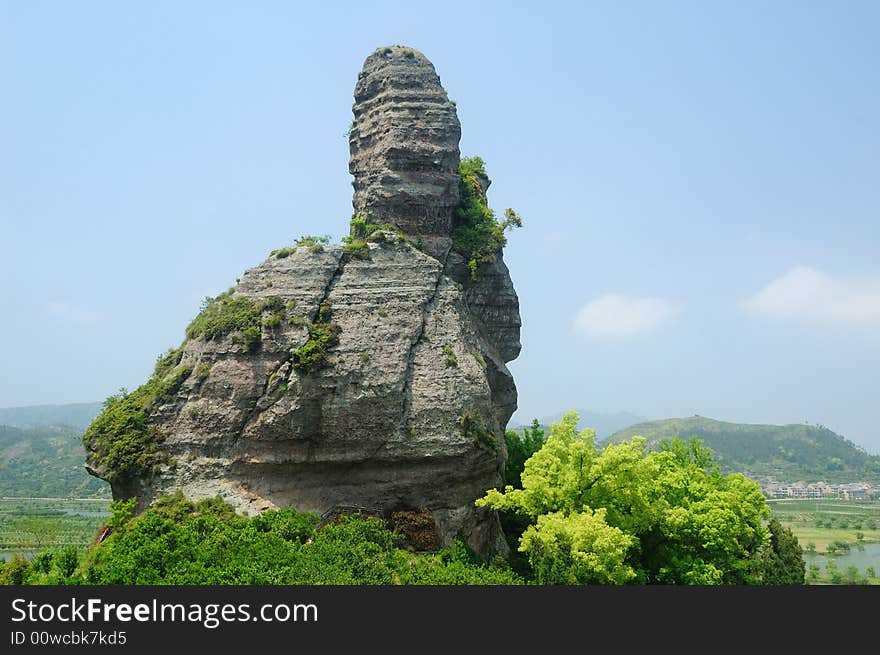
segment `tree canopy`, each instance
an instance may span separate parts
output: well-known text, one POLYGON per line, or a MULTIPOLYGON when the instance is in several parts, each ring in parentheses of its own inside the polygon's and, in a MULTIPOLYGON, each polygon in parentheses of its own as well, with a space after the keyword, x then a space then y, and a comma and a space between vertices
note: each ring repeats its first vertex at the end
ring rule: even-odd
POLYGON ((545 444, 525 462, 520 490, 509 485, 502 491, 492 489, 476 504, 527 516, 530 521, 520 540, 519 549, 527 555, 537 582, 546 584, 635 583, 680 584, 747 584, 761 581, 760 558, 768 531, 763 525, 770 512, 758 485, 740 474, 720 475, 710 453, 698 440, 687 442, 674 438, 663 443, 659 451, 650 451, 641 437, 597 449, 594 430, 577 431, 578 413, 569 411, 560 422, 552 425, 545 444))

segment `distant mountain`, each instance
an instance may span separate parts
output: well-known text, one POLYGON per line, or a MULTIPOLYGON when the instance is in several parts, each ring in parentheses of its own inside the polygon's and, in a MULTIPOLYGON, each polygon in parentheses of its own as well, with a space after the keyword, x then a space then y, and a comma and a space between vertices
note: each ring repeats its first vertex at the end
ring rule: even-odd
POLYGON ((23 429, 0 424, 0 496, 51 497, 109 497, 109 485, 89 475, 84 469, 85 453, 81 440, 83 430, 66 426, 57 426, 23 429))
POLYGON ((698 416, 687 418, 667 419, 640 423, 614 433, 606 442, 613 443, 630 439, 637 435, 643 436, 653 445, 662 439, 677 436, 683 439, 698 437, 713 451, 721 469, 726 472, 745 472, 757 477, 771 476, 781 481, 793 482, 798 480, 838 483, 866 480, 876 482, 880 481, 880 457, 874 456, 824 426, 797 424, 783 426, 729 423, 698 416))
POLYGON ((84 431, 101 410, 102 402, 84 403, 53 405, 41 405, 7 408, 0 408, 0 424, 24 429, 63 425, 69 426, 84 431))
MULTIPOLYGON (((578 411, 580 419, 579 429, 590 428, 596 430, 598 439, 603 439, 632 425, 646 421, 647 418, 624 411, 612 413, 600 413, 588 411, 578 411)), ((562 412, 554 415, 544 417, 539 419, 540 424, 546 426, 561 420, 562 412)))

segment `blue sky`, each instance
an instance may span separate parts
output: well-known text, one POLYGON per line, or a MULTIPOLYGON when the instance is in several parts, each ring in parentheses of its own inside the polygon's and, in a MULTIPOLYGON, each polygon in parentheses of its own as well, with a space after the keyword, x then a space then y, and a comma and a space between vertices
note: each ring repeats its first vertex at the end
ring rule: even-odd
POLYGON ((0 219, 2 226, 0 353, 0 406, 91 401, 145 381, 159 352, 179 343, 202 298, 222 291, 274 249, 305 233, 344 234, 352 206, 345 131, 351 119, 352 91, 363 60, 376 47, 400 42, 422 50, 434 63, 463 123, 462 153, 482 155, 493 181, 489 202, 499 210, 512 205, 524 216, 525 227, 510 236, 506 256, 523 308, 522 356, 511 364, 521 396, 516 422, 576 407, 604 413, 623 409, 652 418, 697 414, 733 421, 822 423, 874 452, 880 452, 880 30, 880 3, 741 2, 533 3, 340 3, 304 8, 291 3, 121 3, 7 2, 0 11, 0 219))

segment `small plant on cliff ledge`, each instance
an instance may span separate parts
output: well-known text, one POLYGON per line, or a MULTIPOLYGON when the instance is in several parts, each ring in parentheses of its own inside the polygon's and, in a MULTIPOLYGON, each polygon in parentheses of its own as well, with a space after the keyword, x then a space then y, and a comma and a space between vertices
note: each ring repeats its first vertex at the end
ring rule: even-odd
POLYGON ((154 375, 163 378, 180 363, 183 352, 183 345, 175 349, 170 348, 164 353, 158 357, 154 371, 154 375))
POLYGON ((325 365, 327 350, 338 343, 338 337, 340 330, 339 326, 330 321, 330 303, 325 300, 320 305, 316 318, 308 327, 309 338, 304 345, 297 349, 291 351, 291 361, 294 368, 302 372, 313 373, 325 365))
POLYGON ((505 219, 499 222, 493 211, 489 208, 482 180, 487 178, 484 161, 479 157, 461 159, 458 170, 460 178, 460 191, 461 203, 454 213, 452 232, 453 248, 465 257, 472 279, 476 280, 479 264, 493 262, 498 253, 506 244, 505 232, 510 228, 522 226, 522 219, 513 209, 505 209, 505 219))
POLYGON ((472 440, 479 445, 491 450, 497 452, 499 447, 497 438, 486 426, 482 416, 478 410, 466 410, 459 416, 458 423, 462 433, 466 437, 472 440))
POLYGON ((349 255, 363 259, 369 258, 368 242, 394 242, 403 239, 402 230, 393 224, 379 224, 370 222, 369 217, 359 213, 352 215, 350 223, 350 234, 342 239, 344 246, 344 252, 349 255))
POLYGON ((448 344, 443 347, 443 352, 445 356, 445 363, 446 367, 458 367, 458 361, 454 351, 448 344))
POLYGON ((328 235, 315 236, 311 235, 307 235, 301 237, 295 241, 295 247, 307 247, 311 253, 323 252, 324 246, 328 244, 330 240, 330 236, 328 235))
POLYGON ((206 341, 223 337, 233 332, 243 331, 249 328, 260 329, 262 306, 254 300, 243 296, 233 297, 228 291, 212 299, 207 297, 203 305, 202 310, 186 329, 186 336, 190 339, 202 338, 206 341))

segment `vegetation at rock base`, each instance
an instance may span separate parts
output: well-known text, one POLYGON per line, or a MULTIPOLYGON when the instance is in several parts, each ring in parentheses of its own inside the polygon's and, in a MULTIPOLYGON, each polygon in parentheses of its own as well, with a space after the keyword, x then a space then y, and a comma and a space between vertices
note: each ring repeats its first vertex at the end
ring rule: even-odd
POLYGON ((192 502, 178 495, 159 498, 151 509, 131 518, 132 503, 114 502, 111 535, 84 555, 72 550, 61 550, 39 555, 33 562, 15 557, 0 570, 0 581, 10 584, 168 584, 219 585, 252 584, 410 585, 431 584, 516 584, 522 581, 507 568, 479 565, 461 544, 432 554, 415 554, 403 549, 398 535, 385 527, 380 519, 348 516, 318 529, 319 516, 290 509, 266 512, 252 518, 242 517, 218 498, 192 502))
POLYGON ((508 485, 503 492, 492 489, 476 504, 518 513, 529 519, 518 548, 527 555, 535 581, 544 584, 636 583, 649 584, 761 584, 765 578, 779 579, 773 568, 780 560, 768 555, 768 530, 763 526, 770 513, 759 486, 740 474, 720 475, 710 452, 697 439, 687 442, 677 439, 662 442, 659 450, 650 452, 643 437, 597 449, 594 430, 577 431, 578 415, 569 411, 559 423, 553 424, 545 443, 525 463, 521 476, 522 489, 508 485))
POLYGON ((338 338, 340 327, 331 321, 331 311, 329 302, 325 300, 320 305, 315 319, 308 327, 309 338, 303 346, 291 351, 291 361, 294 368, 302 372, 309 373, 315 372, 325 365, 327 350, 338 343, 338 338))
POLYGON ((479 264, 494 261, 498 253, 506 244, 505 232, 511 227, 522 227, 522 219, 515 211, 509 208, 505 210, 505 217, 500 223, 489 206, 481 179, 487 179, 484 162, 479 156, 461 159, 458 169, 460 177, 460 204, 454 212, 451 234, 453 248, 466 258, 472 279, 476 279, 479 264))

